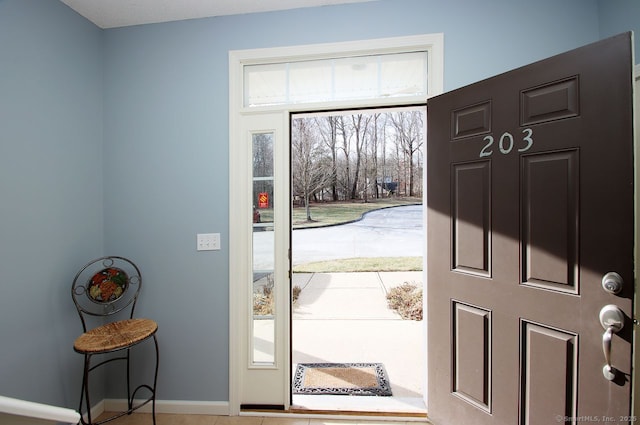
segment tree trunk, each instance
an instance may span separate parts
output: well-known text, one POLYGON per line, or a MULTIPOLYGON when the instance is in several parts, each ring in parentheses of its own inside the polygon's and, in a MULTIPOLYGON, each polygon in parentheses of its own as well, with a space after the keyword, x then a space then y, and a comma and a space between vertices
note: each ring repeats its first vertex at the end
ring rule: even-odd
POLYGON ((309 195, 306 195, 304 199, 305 207, 306 221, 312 221, 311 213, 310 208, 309 195))

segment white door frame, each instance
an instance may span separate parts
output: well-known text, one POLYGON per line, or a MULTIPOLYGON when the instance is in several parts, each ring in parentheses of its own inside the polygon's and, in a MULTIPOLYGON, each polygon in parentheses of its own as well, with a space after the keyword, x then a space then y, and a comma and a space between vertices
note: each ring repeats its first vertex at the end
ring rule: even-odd
MULTIPOLYGON (((252 382, 251 371, 248 367, 248 321, 247 307, 248 288, 251 281, 251 266, 252 250, 251 219, 252 209, 248 194, 251 190, 251 170, 247 156, 251 154, 245 138, 247 129, 264 114, 279 116, 280 126, 294 112, 366 107, 403 106, 424 103, 425 97, 406 97, 400 98, 330 102, 248 108, 243 106, 243 65, 284 62, 325 58, 424 50, 428 51, 428 92, 431 97, 443 92, 444 48, 443 34, 426 35, 350 42, 236 51, 229 51, 229 151, 230 182, 229 217, 229 276, 230 315, 229 321, 229 414, 235 416, 240 414, 240 407, 247 382, 252 382)), ((276 352, 290 353, 290 303, 283 303, 279 320, 286 320, 286 323, 277 323, 276 352)), ((284 356, 276 364, 283 380, 278 385, 285 409, 289 409, 290 387, 290 357, 284 356)), ((280 293, 276 293, 276 299, 289 299, 288 288, 280 288, 280 293)), ((280 238, 281 244, 288 244, 288 236, 280 238)), ((285 140, 279 140, 281 144, 289 144, 288 135, 285 140)), ((282 152, 282 146, 273 148, 282 152)))
POLYGON ((638 344, 638 326, 636 323, 637 318, 640 317, 639 295, 640 286, 638 283, 638 276, 640 276, 640 268, 638 255, 640 251, 640 226, 638 210, 638 204, 640 201, 640 175, 638 155, 640 155, 640 151, 638 148, 638 138, 640 130, 640 64, 634 65, 634 103, 633 107, 634 121, 634 164, 635 208, 634 215, 635 233, 635 252, 634 259, 635 263, 634 302, 633 313, 634 331, 632 349, 632 390, 631 410, 634 417, 640 416, 640 394, 638 394, 637 380, 640 376, 638 372, 640 365, 637 354, 638 344))

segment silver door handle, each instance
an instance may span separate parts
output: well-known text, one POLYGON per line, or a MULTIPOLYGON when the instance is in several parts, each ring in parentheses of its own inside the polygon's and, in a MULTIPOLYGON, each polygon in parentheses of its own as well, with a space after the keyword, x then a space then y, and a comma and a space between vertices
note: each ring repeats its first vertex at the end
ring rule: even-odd
POLYGON ((615 379, 616 374, 616 370, 611 364, 611 347, 612 343, 613 327, 609 326, 606 330, 603 335, 603 349, 606 363, 603 369, 603 374, 606 379, 611 380, 615 379))
POLYGON ((616 375, 616 369, 612 366, 611 361, 612 338, 613 334, 618 332, 624 327, 624 314, 618 306, 614 305, 606 305, 601 310, 599 316, 600 322, 605 330, 602 341, 603 345, 603 350, 606 364, 603 368, 603 374, 606 379, 611 381, 615 379, 616 375))

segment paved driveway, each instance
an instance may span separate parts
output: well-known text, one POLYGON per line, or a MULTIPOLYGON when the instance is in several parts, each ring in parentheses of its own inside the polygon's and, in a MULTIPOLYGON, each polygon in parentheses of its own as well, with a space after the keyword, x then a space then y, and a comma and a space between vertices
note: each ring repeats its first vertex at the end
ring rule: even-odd
MULTIPOLYGON (((297 229, 292 232, 293 265, 310 262, 337 259, 361 257, 392 257, 423 256, 424 239, 423 218, 423 205, 412 205, 376 210, 368 213, 359 221, 347 224, 319 228, 297 229)), ((254 256, 253 261, 255 270, 274 270, 273 259, 274 231, 253 232, 254 256)))
POLYGON ((365 257, 388 257, 422 256, 424 243, 423 214, 423 205, 412 205, 376 210, 365 214, 362 220, 347 224, 320 228, 298 229, 293 231, 293 261, 294 265, 310 262, 344 258, 365 257))

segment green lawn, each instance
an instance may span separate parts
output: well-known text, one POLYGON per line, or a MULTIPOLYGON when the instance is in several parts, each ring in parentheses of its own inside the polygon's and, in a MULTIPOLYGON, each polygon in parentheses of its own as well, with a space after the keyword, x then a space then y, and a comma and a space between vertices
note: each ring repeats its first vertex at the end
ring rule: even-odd
POLYGON ((347 272, 382 272, 391 271, 395 272, 402 271, 421 271, 423 268, 423 257, 374 257, 372 258, 353 258, 337 260, 331 260, 301 264, 293 268, 293 273, 324 273, 347 272))

